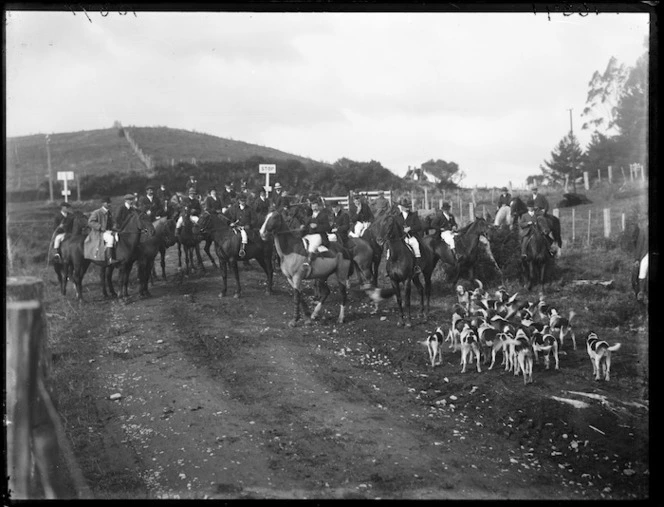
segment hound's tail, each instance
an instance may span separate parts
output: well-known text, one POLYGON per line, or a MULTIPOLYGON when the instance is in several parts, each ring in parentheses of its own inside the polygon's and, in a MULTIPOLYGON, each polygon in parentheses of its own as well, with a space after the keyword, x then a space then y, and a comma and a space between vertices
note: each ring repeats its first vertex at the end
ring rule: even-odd
POLYGON ((621 347, 621 343, 616 343, 616 344, 610 347, 608 347, 608 350, 612 351, 616 351, 620 349, 621 347))

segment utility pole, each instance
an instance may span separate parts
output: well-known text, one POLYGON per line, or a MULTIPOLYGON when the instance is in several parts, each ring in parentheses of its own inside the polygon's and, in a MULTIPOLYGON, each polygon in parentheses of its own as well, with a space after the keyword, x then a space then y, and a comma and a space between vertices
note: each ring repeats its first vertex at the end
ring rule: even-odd
POLYGON ((573 144, 574 140, 573 127, 572 114, 573 108, 568 109, 570 116, 570 139, 572 154, 572 172, 573 190, 576 195, 577 191, 576 186, 576 166, 574 156, 574 148, 573 144))
POLYGON ((50 137, 48 134, 44 137, 46 138, 47 160, 48 170, 49 183, 49 187, 50 201, 52 202, 54 201, 53 178, 50 149, 50 137))

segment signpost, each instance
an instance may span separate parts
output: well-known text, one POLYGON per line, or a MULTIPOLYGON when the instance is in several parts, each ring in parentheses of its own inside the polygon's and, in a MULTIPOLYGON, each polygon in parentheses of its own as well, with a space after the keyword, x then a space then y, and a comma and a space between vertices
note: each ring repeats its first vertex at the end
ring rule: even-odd
POLYGON ((268 194, 271 190, 270 184, 269 180, 270 174, 276 174, 276 164, 259 164, 259 174, 265 174, 266 180, 265 185, 265 189, 268 194))
POLYGON ((64 197, 65 202, 68 202, 68 197, 72 191, 68 190, 68 186, 67 182, 70 180, 74 180, 74 171, 57 171, 57 180, 64 180, 64 190, 61 191, 64 197))

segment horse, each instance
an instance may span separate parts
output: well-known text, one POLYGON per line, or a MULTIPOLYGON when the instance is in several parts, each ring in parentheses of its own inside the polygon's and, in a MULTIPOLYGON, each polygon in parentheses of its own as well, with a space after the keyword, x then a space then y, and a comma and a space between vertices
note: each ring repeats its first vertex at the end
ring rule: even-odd
MULTIPOLYGON (((85 235, 80 235, 72 238, 68 247, 68 258, 75 273, 80 273, 80 281, 91 263, 101 266, 100 276, 103 294, 105 298, 112 297, 118 296, 114 289, 112 281, 112 275, 115 268, 119 268, 120 297, 128 297, 128 285, 131 269, 135 260, 140 242, 154 236, 154 226, 147 215, 135 212, 129 215, 118 234, 118 240, 115 247, 117 263, 108 265, 106 260, 93 260, 84 258, 84 245, 85 235)), ((77 286, 78 299, 82 299, 81 286, 77 286)))
POLYGON ((197 228, 194 227, 194 223, 191 219, 188 211, 185 209, 182 215, 183 221, 182 225, 180 229, 179 235, 176 235, 176 242, 178 246, 178 271, 181 272, 182 268, 182 250, 184 250, 185 260, 185 273, 189 275, 190 269, 196 271, 194 259, 194 253, 195 253, 198 264, 202 271, 205 271, 199 245, 201 240, 201 236, 197 228))
POLYGON ((447 243, 441 238, 440 234, 437 230, 435 233, 426 235, 422 240, 422 244, 432 252, 433 265, 434 269, 439 261, 444 265, 449 266, 455 274, 458 270, 458 266, 456 257, 454 253, 447 243))
MULTIPOLYGON (((175 244, 175 220, 172 218, 162 217, 152 222, 155 232, 153 236, 145 241, 139 243, 137 258, 138 272, 138 276, 140 288, 139 292, 140 296, 151 296, 148 288, 148 284, 150 277, 154 270, 154 263, 157 253, 164 252, 166 248, 175 244)), ((163 277, 165 278, 165 264, 163 255, 162 254, 161 265, 163 277)))
MULTIPOLYGON (((241 236, 239 231, 229 225, 229 219, 224 215, 212 214, 204 212, 197 225, 203 235, 209 235, 215 246, 215 251, 219 259, 219 266, 222 272, 223 282, 221 296, 226 296, 228 268, 229 264, 235 278, 236 284, 235 298, 239 298, 241 294, 241 288, 238 267, 239 252, 241 245, 241 236)), ((247 230, 248 239, 243 260, 255 259, 263 269, 267 277, 267 286, 264 293, 271 296, 273 288, 273 269, 272 256, 273 250, 271 242, 263 240, 254 230, 247 230)))
POLYGON ((386 269, 396 296, 400 314, 400 319, 396 325, 400 327, 404 325, 404 312, 402 302, 401 284, 403 285, 407 319, 405 323, 406 327, 411 327, 411 307, 410 303, 411 287, 412 281, 420 294, 421 308, 420 316, 427 319, 430 305, 431 285, 431 276, 433 272, 434 264, 432 251, 424 244, 420 250, 421 256, 421 269, 425 283, 424 288, 420 280, 419 273, 415 273, 416 257, 404 240, 403 230, 398 226, 394 214, 389 213, 379 222, 375 232, 379 245, 387 245, 388 253, 386 264, 386 269))
MULTIPOLYGON (((510 211, 512 219, 512 225, 514 229, 518 229, 518 221, 521 216, 528 211, 527 206, 519 196, 515 196, 510 203, 510 211)), ((561 229, 559 218, 551 214, 547 213, 542 216, 547 220, 549 229, 553 233, 554 239, 560 249, 562 248, 561 229)))
POLYGON ((384 227, 387 217, 392 215, 395 211, 396 207, 394 205, 391 210, 385 213, 379 214, 370 225, 362 234, 361 239, 367 242, 372 250, 373 256, 371 265, 372 281, 373 287, 377 286, 380 263, 383 255, 383 248, 382 243, 378 239, 380 232, 384 227))
POLYGON ((82 281, 90 263, 86 258, 81 262, 73 263, 77 253, 77 247, 79 243, 82 251, 82 246, 88 231, 87 222, 87 217, 79 211, 75 211, 72 232, 64 237, 60 247, 62 261, 53 264, 59 282, 62 296, 66 296, 67 280, 71 277, 75 287, 77 300, 82 300, 82 281))
POLYGON ((265 241, 272 233, 275 248, 279 256, 281 269, 293 290, 294 315, 289 323, 289 327, 295 327, 300 317, 301 306, 307 323, 315 320, 330 292, 326 282, 329 276, 334 273, 336 277, 342 298, 338 320, 340 324, 344 322, 345 307, 347 303, 347 290, 346 283, 352 272, 352 260, 346 257, 341 249, 331 245, 329 252, 319 255, 311 264, 310 269, 306 269, 303 265, 307 260, 307 252, 300 236, 289 229, 283 216, 278 212, 272 211, 267 216, 260 230, 261 238, 265 241), (320 279, 321 298, 310 316, 306 303, 302 297, 301 286, 303 279, 320 279))
POLYGON ((457 272, 453 282, 455 286, 459 278, 464 274, 468 280, 475 280, 474 268, 478 260, 479 251, 484 251, 486 257, 488 257, 492 263, 494 268, 500 273, 501 271, 492 254, 489 241, 486 236, 488 231, 489 226, 484 218, 475 216, 475 220, 457 231, 454 239, 457 263, 457 272))
POLYGON ((527 238, 526 253, 526 257, 523 261, 524 269, 528 281, 527 288, 530 292, 534 283, 539 284, 541 289, 540 294, 544 292, 544 284, 546 280, 547 269, 552 259, 549 250, 549 244, 546 236, 548 232, 547 228, 548 224, 544 217, 540 217, 534 223, 532 227, 533 233, 527 238))
POLYGON ((513 224, 512 211, 509 205, 503 205, 496 213, 494 220, 494 227, 504 227, 508 228, 513 224))

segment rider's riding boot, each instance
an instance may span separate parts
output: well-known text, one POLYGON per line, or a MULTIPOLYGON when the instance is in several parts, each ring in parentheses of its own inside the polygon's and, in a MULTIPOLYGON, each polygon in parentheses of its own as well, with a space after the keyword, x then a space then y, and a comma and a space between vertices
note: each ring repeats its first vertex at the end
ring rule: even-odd
POLYGON ((414 274, 418 274, 422 273, 422 270, 420 265, 422 261, 421 262, 421 257, 417 257, 415 260, 414 270, 414 274))
POLYGON ((118 262, 114 255, 114 248, 110 247, 106 247, 105 252, 105 258, 107 262, 108 266, 118 262))
POLYGON ((638 284, 638 293, 636 297, 637 301, 643 301, 644 299, 646 287, 646 279, 639 279, 638 284))
POLYGON ((308 252, 307 259, 307 261, 302 265, 308 270, 307 274, 311 272, 313 268, 312 267, 316 254, 313 252, 308 252))
POLYGON ((242 243, 240 248, 239 255, 240 258, 244 258, 246 254, 245 249, 245 245, 246 244, 242 243))
POLYGON ((61 263, 62 261, 61 255, 58 248, 55 253, 53 257, 53 262, 56 263, 61 263))

